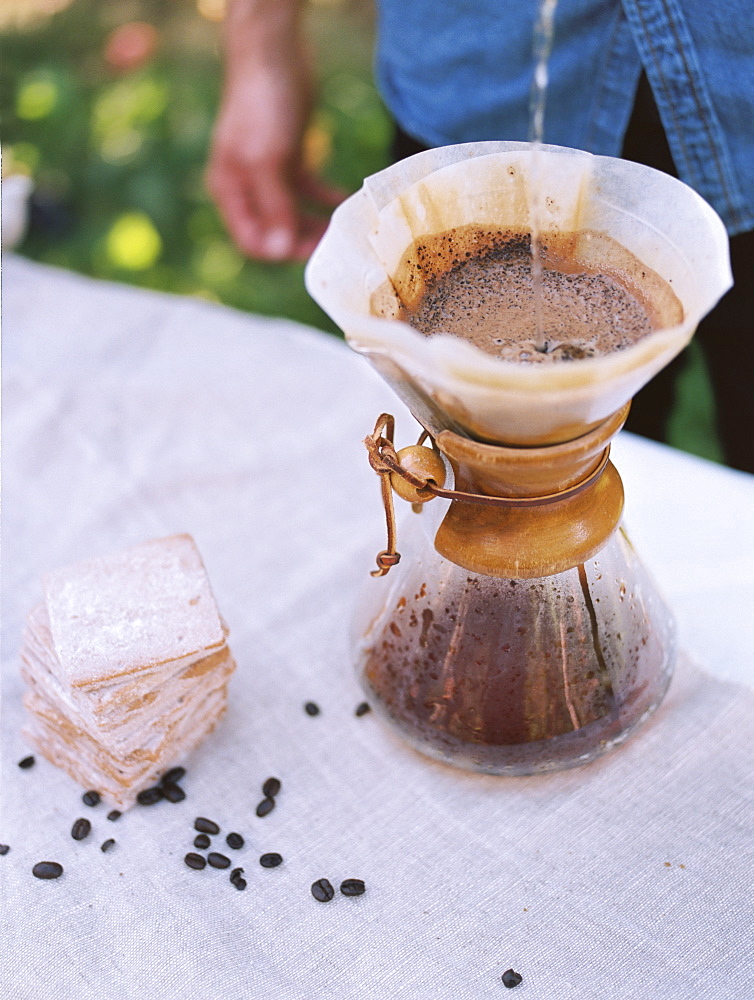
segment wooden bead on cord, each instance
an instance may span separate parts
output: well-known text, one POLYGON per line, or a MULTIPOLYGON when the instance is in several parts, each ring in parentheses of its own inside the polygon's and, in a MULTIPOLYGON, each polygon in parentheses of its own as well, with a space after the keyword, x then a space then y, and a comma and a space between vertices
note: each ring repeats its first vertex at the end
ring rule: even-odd
MULTIPOLYGON (((419 445, 411 445, 400 449, 397 453, 397 457, 402 467, 411 474, 424 480, 432 480, 438 487, 442 488, 445 481, 445 465, 440 455, 435 450, 419 445)), ((403 478, 397 472, 391 472, 390 477, 391 487, 403 499, 412 503, 422 503, 433 498, 433 493, 425 488, 416 487, 403 478)))

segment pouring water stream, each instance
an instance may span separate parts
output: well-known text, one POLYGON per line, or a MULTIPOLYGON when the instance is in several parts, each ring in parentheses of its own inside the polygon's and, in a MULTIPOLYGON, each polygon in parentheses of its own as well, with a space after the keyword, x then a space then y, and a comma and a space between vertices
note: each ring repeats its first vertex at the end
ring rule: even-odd
POLYGON ((544 119, 548 81, 548 66, 554 38, 554 21, 558 0, 540 0, 537 19, 534 30, 533 51, 535 65, 530 100, 530 129, 529 140, 532 144, 532 178, 530 211, 532 290, 534 306, 535 332, 534 341, 536 350, 546 354, 549 346, 543 328, 542 306, 543 272, 540 235, 543 217, 543 188, 541 180, 541 151, 544 133, 544 119))

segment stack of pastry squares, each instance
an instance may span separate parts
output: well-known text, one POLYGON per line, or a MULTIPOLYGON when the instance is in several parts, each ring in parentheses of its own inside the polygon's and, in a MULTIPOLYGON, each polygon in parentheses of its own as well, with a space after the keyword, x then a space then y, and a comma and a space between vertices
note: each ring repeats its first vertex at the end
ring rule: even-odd
POLYGON ((190 535, 182 534, 147 542, 104 557, 84 561, 50 573, 43 578, 45 600, 29 614, 21 655, 22 674, 29 688, 23 700, 30 716, 24 735, 39 752, 69 773, 84 788, 98 790, 106 801, 123 809, 133 804, 139 791, 151 785, 166 770, 180 761, 210 733, 227 706, 227 682, 236 665, 226 641, 227 629, 220 617, 198 549, 190 535))

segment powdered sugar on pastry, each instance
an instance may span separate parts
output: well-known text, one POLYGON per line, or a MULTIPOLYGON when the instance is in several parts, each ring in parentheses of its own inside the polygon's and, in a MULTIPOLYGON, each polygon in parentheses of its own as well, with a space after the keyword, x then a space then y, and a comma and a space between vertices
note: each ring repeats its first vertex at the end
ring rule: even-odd
POLYGON ((196 747, 214 727, 227 705, 227 683, 236 665, 226 642, 227 629, 218 611, 201 558, 192 538, 186 534, 148 542, 102 558, 88 560, 51 573, 43 578, 46 600, 29 614, 21 654, 21 673, 29 688, 23 701, 30 715, 24 735, 41 753, 87 788, 97 789, 105 800, 122 808, 134 803, 137 793, 196 747))

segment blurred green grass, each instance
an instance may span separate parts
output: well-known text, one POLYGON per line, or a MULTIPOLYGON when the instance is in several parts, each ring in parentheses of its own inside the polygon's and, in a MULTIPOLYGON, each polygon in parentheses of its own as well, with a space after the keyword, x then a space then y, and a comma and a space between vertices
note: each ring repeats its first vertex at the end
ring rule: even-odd
MULTIPOLYGON (((172 3, 166 0, 56 0, 59 12, 14 26, 9 11, 33 8, 33 0, 6 0, 4 29, 0 35, 0 109, 3 117, 3 172, 21 170, 33 176, 36 188, 32 224, 20 251, 33 258, 93 276, 210 299, 253 312, 284 316, 336 333, 336 327, 305 293, 302 264, 267 264, 245 259, 234 246, 204 189, 203 173, 222 80, 218 22, 223 0, 172 3), (106 57, 113 30, 135 21, 154 26, 157 44, 154 53, 130 69, 118 68, 106 57)), ((373 85, 371 4, 366 0, 311 0, 306 11, 320 75, 319 100, 305 146, 326 177, 348 190, 356 190, 364 177, 387 165, 391 126, 373 85)), ((695 350, 680 385, 680 398, 670 425, 670 444, 715 460, 721 457, 714 429, 712 396, 702 358, 695 350)))

